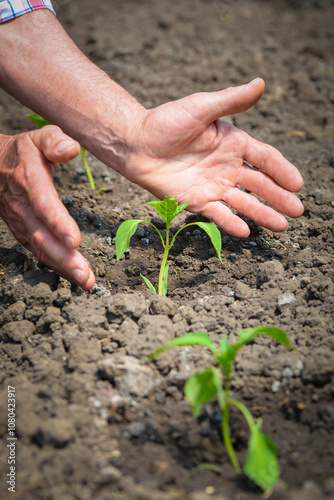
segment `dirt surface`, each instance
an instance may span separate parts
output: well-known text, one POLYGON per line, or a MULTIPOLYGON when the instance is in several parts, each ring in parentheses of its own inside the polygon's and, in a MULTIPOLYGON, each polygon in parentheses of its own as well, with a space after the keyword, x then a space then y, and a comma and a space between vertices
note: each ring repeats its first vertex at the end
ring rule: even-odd
MULTIPOLYGON (((156 284, 162 252, 157 235, 149 225, 138 230, 124 259, 116 261, 114 239, 118 225, 127 218, 153 218, 154 210, 145 204, 152 196, 90 157, 96 183, 107 190, 99 195, 89 189, 79 158, 58 168, 55 181, 60 197, 82 230, 82 250, 98 277, 92 292, 81 291, 42 266, 14 241, 4 223, 0 222, 0 434, 0 498, 35 500, 178 500, 248 500, 261 498, 260 492, 232 470, 220 438, 221 416, 215 401, 206 405, 199 419, 194 419, 183 393, 184 382, 192 372, 211 366, 207 351, 197 347, 166 352, 156 363, 142 364, 141 359, 163 343, 186 332, 203 329, 218 343, 223 332, 234 338, 238 330, 267 322, 287 330, 295 348, 292 353, 260 336, 239 355, 231 390, 248 405, 255 417, 263 417, 264 429, 279 446, 281 477, 270 498, 274 500, 317 500, 334 498, 334 414, 333 269, 334 63, 333 1, 192 0, 161 2, 62 0, 55 3, 61 21, 83 51, 148 107, 198 91, 209 91, 243 83, 262 75, 268 85, 262 100, 250 111, 227 119, 258 139, 274 145, 301 170, 306 182, 300 195, 306 212, 282 234, 274 234, 251 223, 251 236, 240 241, 223 233, 222 268, 206 236, 196 228, 183 233, 170 255, 169 297, 154 297, 142 284, 140 272, 156 284), (16 388, 16 494, 8 493, 7 386, 16 388), (220 467, 222 472, 194 471, 194 467, 207 462, 220 467)), ((0 92, 0 130, 9 134, 32 128, 25 116, 27 109, 0 92)), ((244 460, 248 430, 239 414, 232 413, 231 431, 239 459, 244 460)), ((181 214, 175 224, 181 226, 188 214, 181 214)))

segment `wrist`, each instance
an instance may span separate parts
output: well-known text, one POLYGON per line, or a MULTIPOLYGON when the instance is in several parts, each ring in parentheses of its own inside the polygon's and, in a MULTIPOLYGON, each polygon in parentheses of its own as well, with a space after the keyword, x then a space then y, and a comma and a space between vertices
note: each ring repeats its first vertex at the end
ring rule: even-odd
POLYGON ((133 97, 122 88, 110 80, 110 85, 118 89, 112 88, 106 93, 103 101, 103 105, 90 106, 90 109, 95 109, 96 115, 83 117, 85 124, 77 128, 75 132, 76 138, 82 146, 92 153, 95 157, 121 174, 126 176, 126 165, 130 156, 133 154, 136 148, 136 142, 137 132, 140 128, 147 110, 133 97), (107 95, 111 96, 111 103, 108 105, 107 95))

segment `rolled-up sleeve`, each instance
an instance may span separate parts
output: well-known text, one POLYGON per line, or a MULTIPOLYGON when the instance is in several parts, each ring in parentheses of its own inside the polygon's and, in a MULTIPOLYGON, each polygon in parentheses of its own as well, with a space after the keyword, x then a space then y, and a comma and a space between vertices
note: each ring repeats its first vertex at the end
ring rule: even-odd
POLYGON ((55 14, 54 9, 50 0, 0 0, 0 23, 14 18, 31 11, 45 8, 51 10, 55 14))

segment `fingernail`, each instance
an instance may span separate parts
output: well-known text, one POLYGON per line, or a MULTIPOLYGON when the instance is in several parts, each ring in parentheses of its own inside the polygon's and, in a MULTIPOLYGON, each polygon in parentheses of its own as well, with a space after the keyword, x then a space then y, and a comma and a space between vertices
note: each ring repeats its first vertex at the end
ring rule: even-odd
POLYGON ((84 275, 84 273, 81 269, 75 268, 74 270, 73 268, 72 274, 76 282, 80 284, 82 283, 84 275))
POLYGON ((74 249, 74 242, 73 238, 69 236, 65 236, 64 239, 65 245, 70 249, 74 249))
POLYGON ((60 143, 56 149, 57 152, 60 153, 72 147, 75 143, 74 141, 69 140, 65 140, 60 143))

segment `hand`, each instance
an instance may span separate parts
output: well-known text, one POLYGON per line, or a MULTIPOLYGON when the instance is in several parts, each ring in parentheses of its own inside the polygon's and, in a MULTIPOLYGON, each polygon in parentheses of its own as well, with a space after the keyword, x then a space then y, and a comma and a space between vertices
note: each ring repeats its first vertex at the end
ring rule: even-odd
POLYGON ((43 263, 54 270, 60 275, 86 289, 92 288, 95 278, 85 259, 76 249, 80 243, 80 230, 59 199, 53 183, 53 175, 58 163, 67 161, 75 157, 79 152, 80 147, 78 143, 66 135, 57 126, 49 126, 15 136, 8 136, 0 135, 0 214, 17 240, 30 251, 43 263))
POLYGON ((174 102, 168 103, 139 115, 138 125, 130 129, 131 138, 127 140, 134 146, 123 172, 126 177, 142 186, 159 198, 176 196, 179 203, 191 201, 187 209, 192 212, 201 214, 214 222, 225 231, 233 236, 244 237, 249 236, 249 227, 242 219, 234 214, 222 201, 226 202, 240 213, 272 231, 282 231, 288 226, 285 217, 271 208, 263 204, 255 197, 238 188, 239 185, 258 195, 278 210, 290 217, 299 217, 303 212, 303 204, 292 192, 300 191, 303 185, 303 180, 298 170, 275 149, 252 138, 244 132, 218 118, 244 111, 257 102, 264 90, 264 81, 258 78, 249 84, 216 92, 194 94, 174 102), (257 168, 252 168, 246 162, 257 168))

